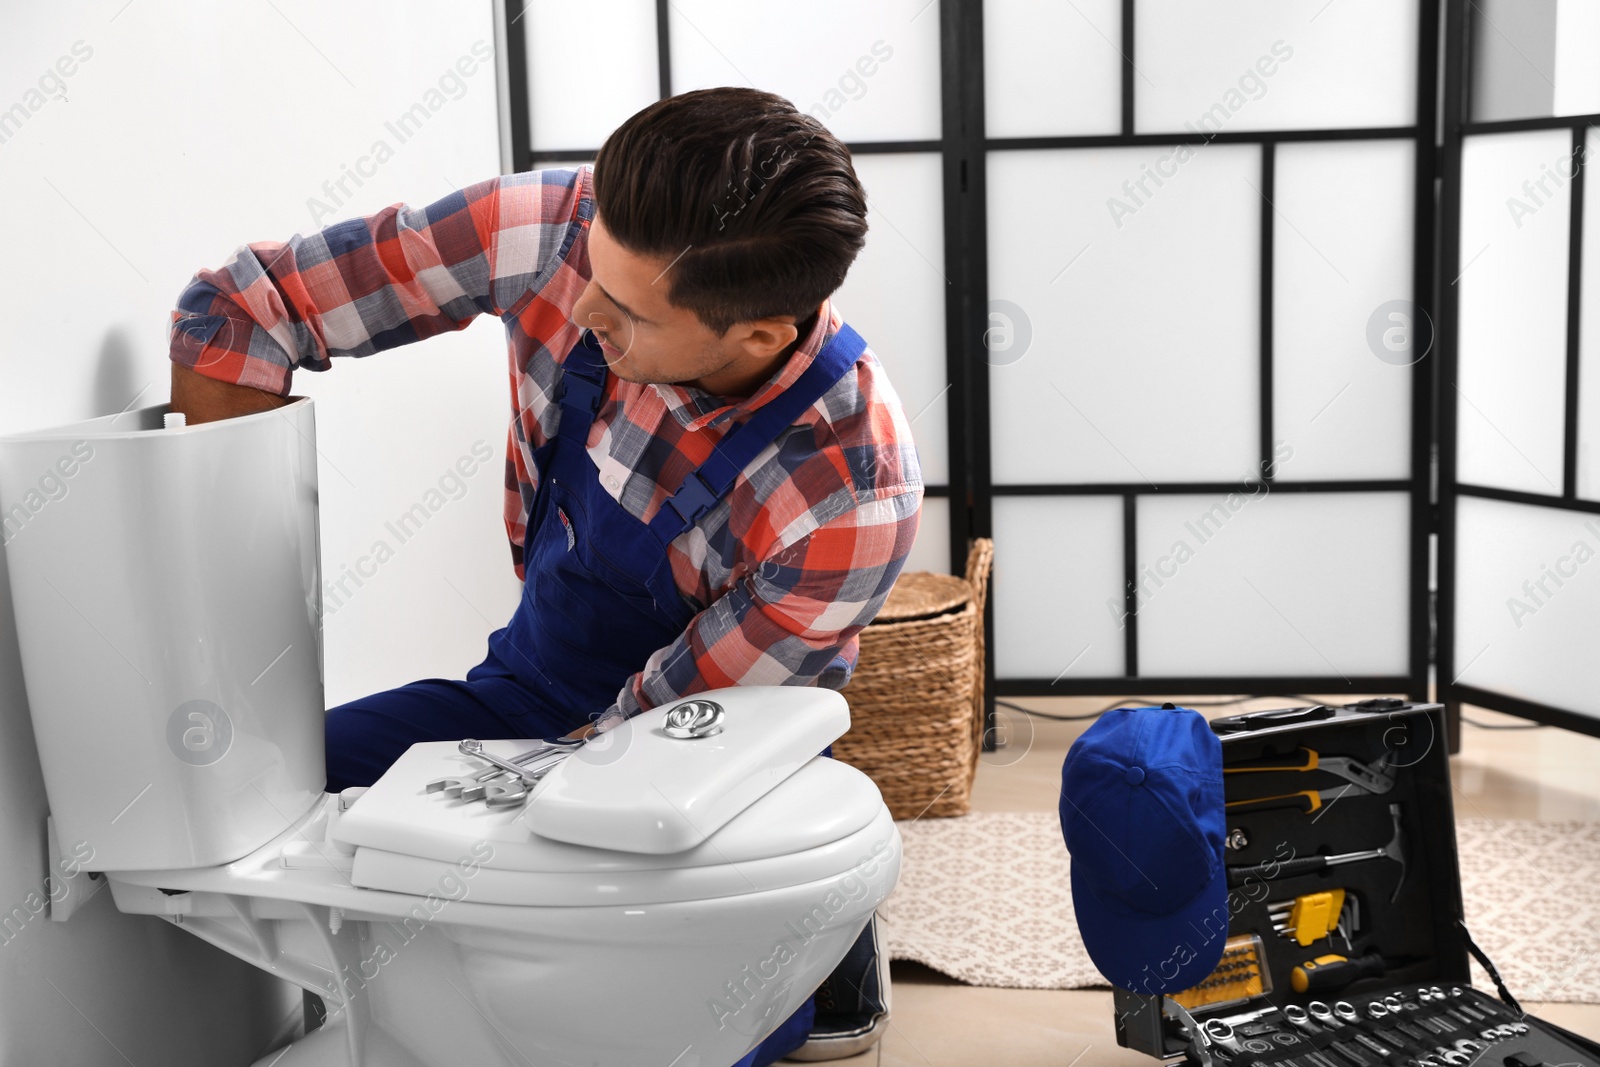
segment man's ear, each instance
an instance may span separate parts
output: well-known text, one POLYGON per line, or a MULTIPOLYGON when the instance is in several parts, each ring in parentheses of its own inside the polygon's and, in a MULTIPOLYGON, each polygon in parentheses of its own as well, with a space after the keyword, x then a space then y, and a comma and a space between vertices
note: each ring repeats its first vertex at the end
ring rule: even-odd
POLYGON ((791 316, 776 316, 735 324, 729 329, 728 339, 741 347, 747 355, 757 359, 769 359, 776 356, 794 342, 798 335, 795 318, 791 316))

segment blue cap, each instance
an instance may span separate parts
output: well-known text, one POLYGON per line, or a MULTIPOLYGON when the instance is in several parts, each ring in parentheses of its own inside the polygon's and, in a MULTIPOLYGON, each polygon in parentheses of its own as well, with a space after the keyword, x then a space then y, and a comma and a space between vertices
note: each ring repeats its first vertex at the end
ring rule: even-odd
POLYGON ((1084 944, 1097 969, 1114 985, 1140 993, 1161 994, 1187 989, 1204 980, 1217 967, 1228 935, 1229 907, 1225 860, 1225 808, 1220 741, 1198 712, 1169 705, 1162 708, 1119 709, 1105 713, 1073 745, 1064 763, 1059 817, 1071 861, 1071 880, 1076 917, 1084 944))

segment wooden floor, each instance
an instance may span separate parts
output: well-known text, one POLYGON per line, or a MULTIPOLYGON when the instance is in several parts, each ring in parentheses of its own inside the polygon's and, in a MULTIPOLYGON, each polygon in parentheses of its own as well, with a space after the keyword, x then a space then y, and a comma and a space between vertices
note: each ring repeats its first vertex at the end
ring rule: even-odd
MULTIPOLYGON (((1155 1060, 1117 1047, 1112 1033, 1110 992, 1094 990, 1047 991, 977 988, 964 985, 918 965, 898 962, 893 967, 891 1028, 878 1048, 838 1063, 868 1067, 1096 1067, 1121 1064, 1153 1067, 1155 1060)), ((1490 730, 1466 724, 1461 754, 1452 760, 1457 815, 1510 820, 1600 820, 1600 740, 1556 729, 1490 730)), ((1068 747, 1089 723, 1054 723, 1004 711, 1005 747, 984 756, 974 789, 973 807, 981 811, 1056 811, 1061 765, 1068 747)), ((1531 1012, 1587 1036, 1600 1037, 1600 1005, 1524 1004, 1531 1012)), ((1054 715, 1092 712, 1107 703, 1099 699, 1041 699, 1016 702, 1054 715)), ((1470 707, 1466 715, 1479 724, 1517 724, 1521 721, 1470 707)), ((1284 706, 1280 700, 1238 706, 1243 708, 1284 706)))

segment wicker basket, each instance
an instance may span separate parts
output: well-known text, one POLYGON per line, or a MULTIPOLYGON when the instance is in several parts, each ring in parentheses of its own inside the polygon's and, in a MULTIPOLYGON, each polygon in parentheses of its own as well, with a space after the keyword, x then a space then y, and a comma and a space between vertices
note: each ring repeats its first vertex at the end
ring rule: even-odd
POLYGON ((878 617, 861 632, 859 662, 845 693, 851 707, 852 729, 833 744, 833 756, 863 770, 877 783, 895 819, 966 814, 982 740, 984 657, 982 619, 994 546, 989 539, 977 539, 970 547, 965 578, 922 572, 902 573, 878 617))

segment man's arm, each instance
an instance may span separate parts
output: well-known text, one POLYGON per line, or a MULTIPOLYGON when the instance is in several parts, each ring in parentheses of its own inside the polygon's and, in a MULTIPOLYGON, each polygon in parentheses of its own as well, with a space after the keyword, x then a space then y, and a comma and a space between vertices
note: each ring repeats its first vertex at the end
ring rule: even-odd
POLYGON ((503 316, 569 244, 570 233, 577 224, 584 171, 551 170, 507 175, 477 183, 419 209, 400 204, 282 242, 260 242, 241 248, 224 268, 196 273, 172 312, 169 355, 173 365, 173 407, 198 423, 267 409, 287 403, 293 369, 327 370, 333 356, 363 356, 464 327, 484 311, 503 316))
POLYGON ((814 683, 833 659, 881 609, 910 552, 919 525, 921 486, 903 486, 862 503, 776 552, 726 594, 695 616, 683 636, 651 656, 644 670, 630 678, 615 703, 599 721, 603 730, 634 714, 704 690, 736 685, 802 685, 814 683))
POLYGON ((290 398, 254 388, 229 383, 205 376, 178 362, 171 363, 171 397, 170 410, 185 414, 187 423, 191 425, 260 412, 288 404, 290 398))

